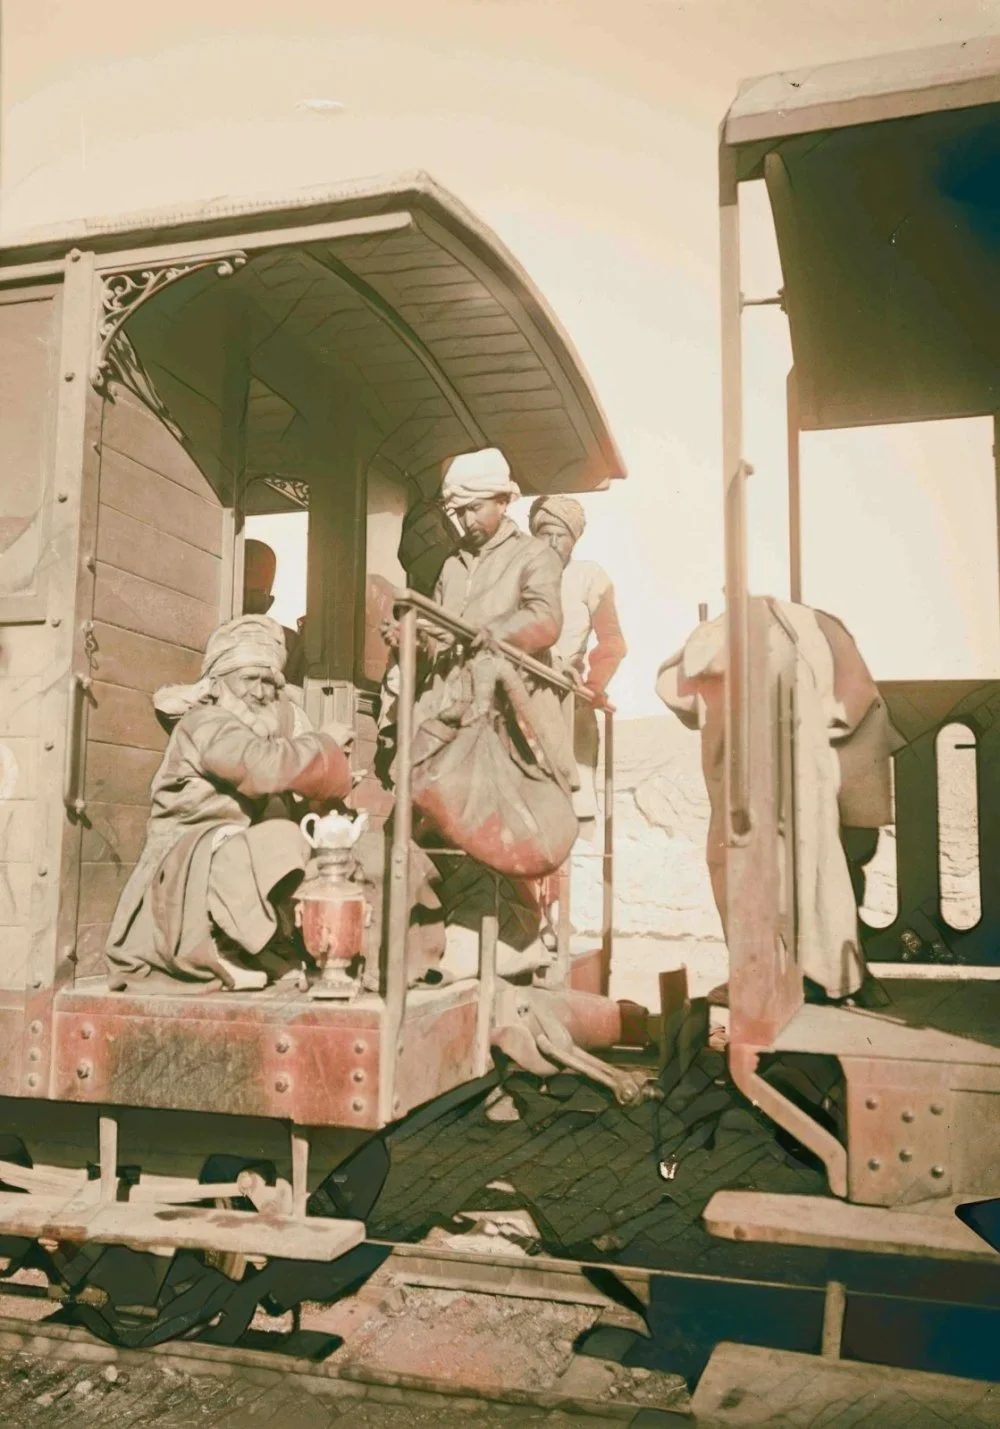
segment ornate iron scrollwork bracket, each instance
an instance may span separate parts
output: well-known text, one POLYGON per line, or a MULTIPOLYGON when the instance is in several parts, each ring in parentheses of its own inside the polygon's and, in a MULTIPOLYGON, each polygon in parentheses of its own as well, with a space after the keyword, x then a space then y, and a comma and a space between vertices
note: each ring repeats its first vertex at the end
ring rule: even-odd
POLYGON ((303 509, 308 509, 309 503, 309 485, 305 481, 275 476, 264 479, 264 484, 303 509))
POLYGON ((110 384, 114 381, 127 389, 153 410, 179 440, 182 435, 154 388, 125 329, 127 322, 139 308, 172 284, 196 272, 214 268, 220 277, 230 276, 248 260, 244 252, 235 253, 103 275, 102 279, 101 310, 97 336, 97 350, 92 380, 96 390, 110 396, 110 384))

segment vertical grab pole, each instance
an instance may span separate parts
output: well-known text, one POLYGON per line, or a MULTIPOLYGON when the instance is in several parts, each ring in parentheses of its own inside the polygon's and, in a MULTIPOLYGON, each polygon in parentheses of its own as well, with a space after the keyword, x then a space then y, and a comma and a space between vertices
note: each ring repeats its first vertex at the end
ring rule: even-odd
MULTIPOLYGON (((557 988, 568 988, 570 981, 572 925, 571 920, 571 880, 572 850, 558 873, 558 896, 559 914, 557 930, 557 953, 551 979, 546 978, 548 984, 557 988)), ((571 692, 566 698, 564 707, 570 751, 574 751, 575 713, 575 698, 571 692)))
POLYGON ((802 599, 801 495, 800 478, 800 421, 796 372, 793 365, 788 374, 786 388, 788 491, 789 549, 789 577, 790 599, 792 603, 800 604, 802 599))
POLYGON ((498 934, 499 882, 498 875, 493 876, 493 912, 483 915, 480 930, 479 965, 479 998, 477 1010, 475 1077, 484 1077, 489 1070, 491 1061, 491 1041, 492 1019, 496 991, 498 934))
POLYGON ((614 928, 614 715, 606 704, 604 710, 604 840, 602 866, 603 872, 602 949, 600 985, 602 995, 609 996, 612 965, 614 928))
POLYGON ((114 1116, 100 1115, 99 1120, 99 1151, 100 1197, 103 1202, 112 1202, 116 1200, 118 1181, 118 1122, 114 1116))
POLYGON ((412 761, 413 721, 416 679, 417 611, 408 605, 399 623, 399 658, 400 680, 397 723, 397 768, 391 856, 379 1094, 379 1123, 384 1126, 394 1118, 400 1105, 396 1092, 396 1069, 402 1046, 401 1034, 405 1007, 407 978, 406 947, 409 918, 409 869, 412 826, 412 761))
POLYGON ((736 153, 726 145, 723 132, 720 144, 719 164, 723 454, 725 546, 725 627, 727 656, 725 688, 726 798, 728 813, 727 843, 740 842, 750 831, 749 764, 749 612, 745 486, 749 470, 743 458, 742 382, 740 228, 736 153))

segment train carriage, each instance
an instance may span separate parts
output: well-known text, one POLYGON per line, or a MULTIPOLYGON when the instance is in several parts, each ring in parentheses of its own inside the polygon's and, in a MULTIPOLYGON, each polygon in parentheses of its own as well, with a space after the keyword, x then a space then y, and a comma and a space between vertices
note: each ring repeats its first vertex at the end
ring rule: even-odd
MULTIPOLYGON (((625 471, 582 365, 536 289, 490 231, 422 174, 281 203, 206 206, 27 236, 0 257, 0 357, 4 386, 0 574, 0 755, 4 767, 0 1075, 4 1128, 52 1170, 5 1171, 5 1184, 38 1194, 5 1198, 4 1228, 79 1239, 82 1214, 92 1237, 249 1250, 262 1231, 248 1220, 237 1233, 211 1227, 202 1210, 151 1223, 140 1191, 121 1194, 121 1166, 141 1165, 149 1195, 191 1203, 207 1152, 268 1156, 292 1191, 258 1196, 257 1209, 302 1214, 309 1188, 355 1143, 419 1106, 487 1072, 493 980, 408 992, 403 950, 408 912, 405 820, 399 811, 388 904, 372 938, 386 949, 374 988, 348 1002, 320 1002, 286 991, 149 997, 108 993, 103 952, 116 903, 142 846, 151 782, 166 743, 150 695, 161 684, 195 679, 210 631, 242 609, 245 517, 308 508, 305 707, 318 724, 334 718, 355 728, 355 768, 371 771, 380 666, 370 638, 372 583, 402 585, 396 554, 403 518, 415 497, 435 495, 444 458, 462 450, 500 445, 525 493, 601 490, 625 471), (83 1176, 83 1190, 61 1221, 54 1194, 83 1176), (86 1162, 100 1162, 101 1196, 86 1184, 86 1162), (189 1181, 153 1188, 156 1173, 189 1181)), ((360 1235, 357 1225, 328 1221, 288 1233, 286 1254, 328 1259, 360 1235)), ((352 797, 379 831, 393 802, 369 772, 352 797)), ((567 897, 557 979, 570 981, 567 897)), ((592 984, 600 956, 580 963, 592 984)))

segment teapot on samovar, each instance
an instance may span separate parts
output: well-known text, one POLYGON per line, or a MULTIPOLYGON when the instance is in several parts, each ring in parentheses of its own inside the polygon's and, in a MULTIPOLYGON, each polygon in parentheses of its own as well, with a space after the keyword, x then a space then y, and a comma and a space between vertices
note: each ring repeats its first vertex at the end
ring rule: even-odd
POLYGON ((310 812, 299 825, 312 851, 303 881, 295 892, 296 918, 306 949, 320 970, 319 978, 310 988, 311 998, 350 1000, 360 988, 360 963, 365 949, 365 931, 371 921, 371 909, 366 900, 363 885, 358 881, 355 848, 368 823, 366 813, 353 818, 336 811, 322 817, 310 812))

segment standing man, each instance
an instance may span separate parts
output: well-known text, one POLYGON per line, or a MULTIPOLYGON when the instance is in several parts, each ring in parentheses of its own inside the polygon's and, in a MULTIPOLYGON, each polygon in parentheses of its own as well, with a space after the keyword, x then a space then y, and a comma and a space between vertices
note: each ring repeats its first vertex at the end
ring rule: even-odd
MULTIPOLYGON (((565 495, 554 495, 537 499, 530 508, 529 527, 532 535, 549 545, 558 557, 563 568, 561 591, 564 627, 553 651, 572 680, 604 702, 608 685, 628 652, 617 614, 613 584, 604 570, 594 562, 573 560, 573 553, 587 522, 581 503, 565 495)), ((574 752, 582 776, 577 808, 583 838, 592 839, 596 825, 596 775, 599 751, 599 732, 596 711, 590 703, 578 700, 575 713, 574 752)))
MULTIPOLYGON (((266 616, 274 603, 273 587, 276 576, 277 560, 275 552, 265 543, 249 537, 244 543, 244 570, 243 615, 266 616)), ((285 676, 290 684, 301 685, 304 672, 301 668, 300 633, 282 626, 285 640, 286 658, 285 676)))

